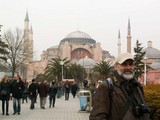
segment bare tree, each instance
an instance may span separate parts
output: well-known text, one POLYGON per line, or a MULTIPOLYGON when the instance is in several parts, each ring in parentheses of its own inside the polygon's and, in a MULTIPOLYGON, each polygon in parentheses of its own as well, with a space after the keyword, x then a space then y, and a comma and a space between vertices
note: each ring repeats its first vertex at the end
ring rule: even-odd
POLYGON ((7 60, 8 59, 6 63, 7 68, 12 72, 12 79, 14 76, 15 72, 19 70, 22 67, 20 66, 25 66, 24 61, 30 57, 28 56, 34 53, 27 54, 29 53, 26 52, 28 52, 30 48, 29 49, 29 45, 26 49, 26 47, 23 47, 27 44, 25 43, 24 42, 24 35, 22 31, 23 30, 21 30, 17 28, 16 29, 15 31, 8 30, 8 31, 4 33, 3 38, 3 39, 6 43, 8 45, 8 49, 9 53, 7 56, 7 60))

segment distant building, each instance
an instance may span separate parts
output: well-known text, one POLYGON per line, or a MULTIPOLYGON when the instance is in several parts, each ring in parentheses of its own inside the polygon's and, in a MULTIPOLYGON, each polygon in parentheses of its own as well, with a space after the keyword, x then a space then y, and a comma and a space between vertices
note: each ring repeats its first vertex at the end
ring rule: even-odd
POLYGON ((72 62, 76 62, 83 58, 87 57, 92 59, 98 62, 102 60, 102 58, 110 58, 112 57, 108 51, 102 50, 101 45, 102 44, 98 43, 88 35, 88 34, 81 31, 74 31, 76 32, 72 32, 66 36, 63 40, 60 41, 59 45, 48 48, 45 52, 44 50, 41 56, 41 60, 50 60, 51 58, 55 58, 59 56, 62 58, 62 59, 67 57, 67 60, 71 60, 72 62))
MULTIPOLYGON (((26 55, 28 55, 29 56, 21 67, 20 74, 21 74, 23 78, 27 78, 28 81, 31 81, 31 79, 36 77, 39 74, 43 74, 44 70, 47 65, 49 60, 53 58, 57 58, 58 56, 62 59, 67 58, 67 60, 71 60, 72 63, 76 63, 84 66, 87 72, 88 73, 89 73, 91 68, 93 68, 96 63, 102 61, 102 60, 107 61, 114 63, 114 56, 110 55, 109 51, 105 50, 102 49, 101 44, 102 43, 97 42, 88 34, 84 32, 78 30, 70 33, 63 39, 61 40, 60 41, 59 45, 55 45, 43 51, 41 55, 41 60, 37 61, 33 61, 33 50, 33 34, 32 25, 29 30, 29 21, 28 12, 26 13, 24 30, 25 36, 25 40, 27 44, 23 46, 25 47, 29 47, 30 49, 26 55)), ((155 69, 151 70, 147 70, 147 79, 148 83, 160 83, 160 65, 159 67, 160 61, 160 51, 157 49, 152 47, 152 43, 150 40, 148 43, 148 47, 142 50, 146 52, 147 61, 147 65, 149 65, 153 68, 155 69), (152 67, 156 65, 156 68, 152 67)), ((127 41, 127 52, 131 52, 131 34, 130 19, 128 20, 127 41)), ((118 54, 122 53, 121 52, 120 32, 119 30, 118 37, 118 42, 117 44, 118 54)), ((140 81, 143 82, 143 80, 140 81)))
MULTIPOLYGON (((30 81, 34 76, 35 78, 35 73, 37 74, 44 73, 40 67, 41 66, 43 66, 43 70, 47 65, 48 61, 52 59, 53 58, 57 58, 58 56, 62 59, 67 58, 67 60, 71 60, 72 63, 77 63, 81 60, 84 59, 84 62, 85 64, 88 59, 91 59, 95 63, 99 62, 103 59, 110 58, 114 59, 114 57, 110 55, 110 54, 108 51, 104 50, 102 50, 101 44, 97 42, 88 35, 88 34, 81 31, 74 31, 69 34, 63 39, 60 41, 59 45, 55 46, 53 46, 42 52, 41 56, 41 60, 36 62, 31 62, 28 67, 27 77, 30 81), (36 68, 34 64, 38 64, 36 68), (87 59, 84 58, 89 58, 87 59), (42 64, 44 65, 41 65, 42 64)), ((88 66, 86 63, 85 66, 84 67, 88 66)), ((94 67, 93 65, 92 68, 94 67)))
MULTIPOLYGON (((151 69, 147 69, 146 80, 147 80, 147 84, 160 84, 160 50, 156 49, 157 48, 152 47, 152 42, 150 41, 148 41, 148 45, 147 48, 143 49, 143 52, 147 53, 145 54, 147 58, 147 59, 142 61, 145 63, 146 61, 146 64, 150 66, 152 69, 151 71, 151 69)), ((143 83, 144 81, 144 77, 139 80, 143 83)))

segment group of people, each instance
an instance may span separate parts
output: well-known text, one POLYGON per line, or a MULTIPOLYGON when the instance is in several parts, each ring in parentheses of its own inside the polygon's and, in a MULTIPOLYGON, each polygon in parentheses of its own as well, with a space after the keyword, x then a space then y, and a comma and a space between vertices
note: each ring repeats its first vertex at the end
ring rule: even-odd
POLYGON ((9 113, 9 100, 12 99, 13 101, 13 115, 17 114, 20 115, 21 109, 21 101, 23 104, 25 99, 27 103, 28 102, 27 98, 28 96, 31 101, 30 108, 31 110, 35 108, 35 105, 34 105, 36 102, 37 96, 39 93, 40 101, 40 107, 41 109, 45 109, 46 99, 49 94, 49 107, 51 107, 51 103, 53 107, 54 107, 56 95, 57 93, 57 87, 55 83, 56 82, 52 82, 51 86, 50 84, 49 86, 46 81, 40 82, 38 85, 35 80, 36 79, 32 79, 32 83, 30 83, 26 88, 26 80, 25 82, 21 80, 20 76, 17 73, 12 81, 10 81, 8 80, 8 76, 6 75, 3 77, 0 83, 0 98, 2 102, 2 115, 6 114, 8 117, 9 113))
MULTIPOLYGON (((30 106, 31 111, 32 110, 35 108, 35 104, 37 100, 37 96, 39 93, 40 103, 40 107, 41 109, 45 109, 46 102, 48 95, 49 97, 49 108, 54 107, 55 107, 56 96, 59 89, 58 84, 53 80, 50 85, 47 81, 44 81, 37 83, 35 79, 32 79, 31 83, 29 84, 26 80, 22 81, 21 78, 17 72, 13 80, 9 80, 7 75, 3 75, 5 76, 1 79, 0 86, 0 99, 2 102, 2 115, 9 115, 9 100, 12 99, 13 101, 13 115, 17 114, 20 115, 21 111, 21 103, 28 102, 28 97, 31 101, 30 106)), ((69 100, 69 96, 70 90, 74 98, 75 98, 78 88, 77 84, 75 83, 71 84, 67 81, 66 81, 63 86, 64 91, 65 95, 65 100, 69 100)))
POLYGON ((69 93, 71 92, 73 96, 73 98, 75 98, 78 88, 78 84, 77 86, 76 82, 73 82, 72 84, 68 82, 70 81, 66 80, 66 82, 65 82, 63 87, 65 92, 65 100, 69 100, 69 93))
POLYGON ((0 98, 2 102, 2 115, 6 114, 8 117, 9 113, 9 101, 11 96, 12 96, 13 104, 13 111, 14 111, 13 115, 15 115, 17 113, 19 115, 20 115, 21 109, 21 100, 23 92, 25 87, 24 88, 24 84, 19 75, 20 74, 16 74, 13 81, 11 83, 9 80, 7 75, 5 75, 2 79, 0 83, 0 98))

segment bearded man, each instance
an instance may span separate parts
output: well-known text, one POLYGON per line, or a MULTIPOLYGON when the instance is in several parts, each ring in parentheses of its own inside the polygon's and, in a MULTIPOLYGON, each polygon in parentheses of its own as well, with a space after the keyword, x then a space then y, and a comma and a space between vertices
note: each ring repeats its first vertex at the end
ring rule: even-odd
POLYGON ((112 76, 100 84, 94 96, 93 101, 94 101, 93 108, 90 114, 89 119, 90 120, 149 120, 149 115, 150 109, 146 104, 144 99, 143 90, 141 85, 134 76, 134 57, 129 53, 122 53, 116 58, 114 68, 115 66, 115 70, 113 72, 112 76))

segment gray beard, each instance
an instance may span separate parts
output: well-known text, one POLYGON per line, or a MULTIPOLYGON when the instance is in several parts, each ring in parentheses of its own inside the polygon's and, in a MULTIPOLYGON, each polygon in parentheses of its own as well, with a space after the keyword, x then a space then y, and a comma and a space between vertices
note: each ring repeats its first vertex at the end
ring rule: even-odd
POLYGON ((124 74, 122 75, 125 79, 130 80, 134 78, 134 75, 132 74, 128 75, 124 74))
POLYGON ((129 74, 124 71, 118 71, 119 75, 126 79, 126 80, 130 80, 133 79, 135 74, 134 75, 134 71, 130 71, 130 74, 129 74))

